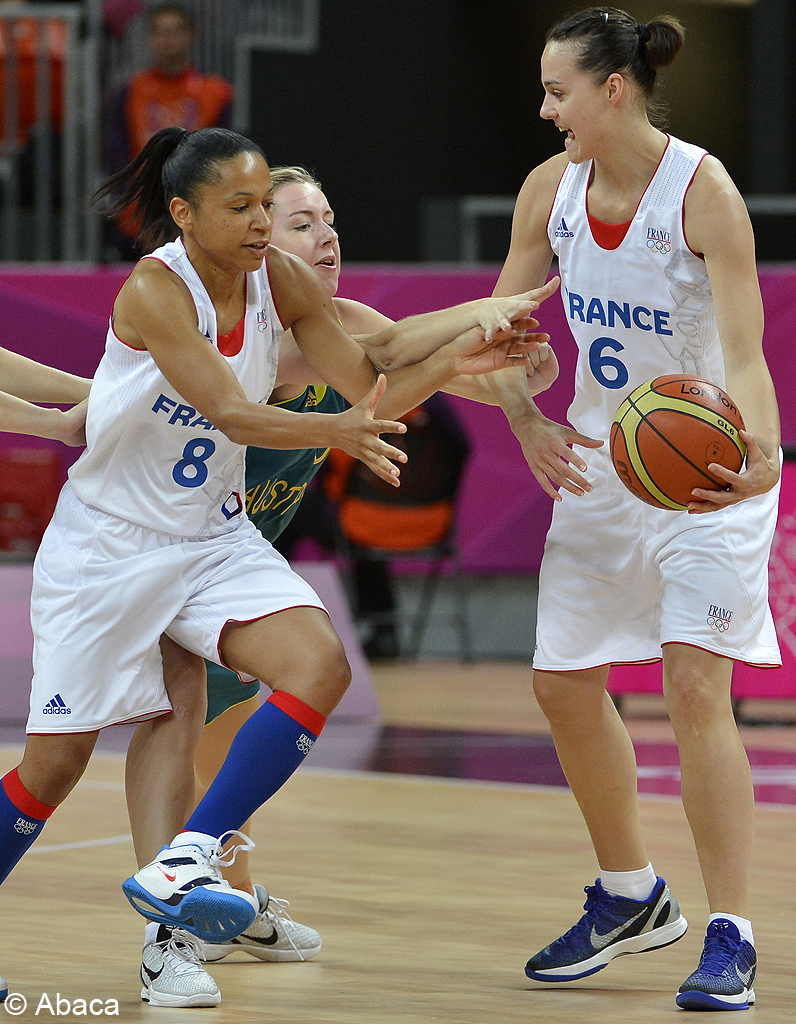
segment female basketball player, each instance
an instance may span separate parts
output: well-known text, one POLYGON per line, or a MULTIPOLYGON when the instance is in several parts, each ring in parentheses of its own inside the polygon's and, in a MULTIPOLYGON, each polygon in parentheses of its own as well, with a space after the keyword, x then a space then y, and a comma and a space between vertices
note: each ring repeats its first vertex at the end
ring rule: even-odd
MULTIPOLYGON (((165 129, 155 134, 136 160, 99 191, 136 204, 144 236, 157 244, 176 227, 180 236, 137 264, 115 299, 105 354, 92 385, 87 450, 73 468, 35 562, 32 604, 35 640, 33 691, 25 755, 0 788, 0 881, 5 878, 79 779, 103 726, 152 717, 171 709, 163 686, 158 640, 165 630, 190 651, 232 666, 245 677, 279 680, 279 689, 253 718, 239 745, 239 806, 224 809, 242 822, 288 778, 301 762, 348 684, 349 669, 340 643, 317 597, 258 534, 243 512, 244 445, 343 447, 396 484, 398 451, 378 437, 402 425, 373 417, 388 382, 340 325, 317 278, 304 264, 274 250, 266 270, 264 258, 271 227, 271 187, 268 167, 257 145, 224 129, 165 129), (275 380, 278 342, 282 327, 291 327, 303 356, 355 405, 336 415, 298 414, 265 404, 275 380)), ((256 898, 223 882, 218 869, 217 838, 204 831, 214 812, 206 808, 171 850, 128 882, 125 891, 148 915, 175 924, 188 922, 199 935, 225 938, 251 923, 260 908, 256 898)), ((485 347, 483 334, 439 349, 419 368, 391 371, 387 408, 401 414, 458 373, 497 368, 515 353, 525 361, 526 342, 512 340, 509 318, 527 326, 528 300, 490 307, 500 342, 485 347)))
POLYGON ((540 114, 562 133, 565 152, 533 170, 518 195, 510 249, 495 294, 513 293, 544 281, 554 253, 559 259, 565 308, 579 349, 576 395, 569 414, 575 430, 547 421, 517 389, 514 422, 533 472, 556 502, 541 572, 534 679, 536 695, 551 724, 559 758, 588 826, 601 872, 578 924, 527 962, 528 976, 553 983, 581 978, 601 969, 615 956, 657 948, 679 939, 687 928, 676 902, 649 862, 638 822, 635 755, 627 732, 605 689, 610 665, 663 659, 664 694, 680 752, 683 800, 711 908, 703 954, 697 969, 682 985, 675 1001, 684 1009, 746 1009, 754 1000, 755 953, 746 897, 754 817, 750 768, 733 719, 729 692, 734 658, 766 667, 780 662, 767 596, 767 560, 777 512, 779 423, 774 391, 762 350, 763 317, 751 226, 742 200, 719 160, 658 130, 647 116, 658 68, 671 64, 684 42, 682 28, 673 18, 659 17, 644 26, 615 8, 593 8, 560 22, 549 32, 541 62, 544 99, 540 114), (739 475, 711 464, 728 488, 719 492, 694 490, 688 513, 662 511, 641 503, 624 488, 612 468, 606 442, 614 413, 627 394, 649 378, 678 371, 708 378, 728 390, 745 417, 747 460, 739 475), (720 634, 710 627, 712 602, 731 610, 731 627, 720 634), (587 464, 572 443, 592 449, 587 464))
MULTIPOLYGON (((212 662, 207 662, 208 725, 203 731, 204 709, 195 696, 197 670, 204 688, 204 670, 165 638, 163 652, 167 687, 175 714, 140 724, 128 750, 126 784, 131 823, 139 862, 147 863, 188 817, 181 792, 193 793, 191 763, 198 732, 203 733, 195 764, 201 791, 206 790, 219 770, 239 729, 259 708, 259 684, 243 684, 236 674, 212 662), (171 781, 163 778, 166 763, 171 766, 171 781), (158 786, 159 800, 152 802, 153 786, 158 786)), ((340 252, 331 209, 316 180, 301 168, 280 168, 270 171, 274 192, 272 243, 313 267, 330 297, 336 293, 340 267, 340 252)), ((307 485, 325 459, 328 448, 283 451, 250 447, 247 451, 247 509, 256 526, 269 541, 274 541, 294 515, 307 485), (260 499, 266 484, 280 496, 272 501, 260 499)), ((233 943, 204 944, 204 958, 212 961, 240 948, 264 960, 302 960, 316 955, 322 943, 317 932, 291 920, 262 886, 252 886, 246 853, 240 850, 236 862, 224 871, 232 886, 245 889, 258 897, 261 909, 253 925, 233 943)), ((345 406, 341 394, 326 386, 302 357, 290 332, 281 341, 277 385, 268 401, 295 412, 338 412, 345 406)), ((406 337, 415 346, 434 342, 428 328, 449 312, 433 313, 401 322, 397 339, 393 322, 369 307, 349 299, 333 299, 333 307, 339 320, 367 349, 375 341, 382 349, 385 337, 402 344, 398 357, 404 359, 406 337), (425 326, 425 331, 415 336, 411 329, 425 326)), ((167 968, 150 987, 149 999, 169 999, 169 1005, 197 1005, 196 1000, 218 990, 207 974, 201 981, 197 963, 192 974, 190 991, 186 992, 185 964, 176 976, 167 968)), ((537 367, 527 366, 535 393, 550 385, 557 373, 556 359, 544 344, 541 353, 532 353, 537 367)), ((445 388, 494 404, 494 396, 481 378, 458 378, 445 388)), ((556 288, 557 279, 533 294, 539 302, 556 288)), ((150 926, 153 938, 165 943, 166 933, 150 926)))

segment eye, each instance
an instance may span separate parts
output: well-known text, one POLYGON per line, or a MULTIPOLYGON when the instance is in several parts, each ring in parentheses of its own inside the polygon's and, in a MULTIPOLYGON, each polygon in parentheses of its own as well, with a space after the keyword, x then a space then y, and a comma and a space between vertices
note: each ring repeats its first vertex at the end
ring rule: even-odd
POLYGON ((248 208, 248 204, 243 204, 245 205, 233 207, 232 209, 236 212, 245 212, 248 208))

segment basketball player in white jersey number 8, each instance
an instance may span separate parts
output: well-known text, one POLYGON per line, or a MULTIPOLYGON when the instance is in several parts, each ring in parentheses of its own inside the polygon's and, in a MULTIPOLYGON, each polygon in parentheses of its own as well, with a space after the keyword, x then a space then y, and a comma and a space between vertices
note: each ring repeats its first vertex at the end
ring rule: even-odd
POLYGON ((681 938, 687 926, 674 898, 650 865, 639 823, 635 758, 629 736, 605 689, 610 664, 662 660, 665 698, 680 752, 683 799, 711 909, 700 966, 681 986, 675 1001, 684 1009, 737 1010, 753 1003, 756 962, 747 898, 754 809, 750 768, 731 713, 730 686, 734 658, 765 667, 781 661, 767 598, 767 558, 775 523, 780 462, 778 410, 762 349, 763 317, 750 221, 739 193, 717 159, 660 131, 649 118, 657 69, 671 63, 683 44, 683 30, 673 18, 659 17, 645 25, 615 8, 592 8, 551 28, 540 64, 544 98, 540 113, 562 133, 565 152, 534 169, 516 200, 511 247, 494 294, 517 292, 543 282, 555 252, 560 262, 562 300, 579 352, 575 398, 565 427, 541 417, 514 371, 503 371, 494 386, 515 400, 512 422, 537 480, 556 500, 541 571, 534 683, 537 697, 549 720, 561 763, 589 828, 600 870, 578 925, 529 960, 525 972, 533 979, 555 983, 585 977, 603 968, 614 956, 658 948, 681 938), (649 378, 676 371, 709 378, 728 391, 745 417, 747 461, 739 474, 710 466, 727 484, 725 492, 694 491, 689 510, 681 513, 647 507, 627 492, 611 467, 607 443, 613 414, 628 393, 649 378), (711 628, 713 605, 732 611, 729 630, 711 628))
MULTIPOLYGON (((243 511, 245 444, 275 448, 342 447, 397 487, 401 453, 378 435, 403 431, 403 424, 374 415, 400 416, 459 374, 488 373, 514 359, 524 366, 539 341, 523 336, 540 296, 488 299, 434 314, 425 329, 410 323, 403 345, 398 324, 375 346, 388 373, 381 374, 339 323, 326 291, 306 264, 276 250, 266 259, 271 227, 272 192, 269 169, 259 146, 231 131, 166 128, 155 134, 136 159, 101 189, 141 217, 141 237, 159 249, 138 263, 115 299, 103 358, 92 383, 86 427, 87 449, 72 469, 36 559, 33 584, 34 674, 26 749, 21 764, 0 780, 0 883, 7 875, 81 776, 103 726, 148 719, 169 711, 159 641, 164 632, 189 652, 235 669, 242 677, 274 682, 274 694, 247 724, 233 801, 208 794, 175 844, 123 885, 132 904, 152 921, 188 929, 201 938, 232 939, 261 911, 257 897, 222 881, 219 838, 235 829, 297 769, 351 678, 343 649, 317 596, 258 533, 243 511), (275 380, 279 338, 288 326, 304 356, 354 407, 339 414, 298 414, 266 404, 275 380), (420 365, 401 366, 395 357, 414 345, 420 365)), ((168 941, 150 944, 152 977, 158 977, 167 957, 184 963, 196 955, 187 932, 180 930, 181 953, 168 941)), ((197 1006, 219 1001, 218 989, 198 992, 197 1006)), ((154 796, 151 814, 173 815, 174 808, 158 808, 154 796)), ((157 792, 159 765, 152 765, 153 793, 157 792)), ((143 998, 152 998, 144 974, 143 998)))

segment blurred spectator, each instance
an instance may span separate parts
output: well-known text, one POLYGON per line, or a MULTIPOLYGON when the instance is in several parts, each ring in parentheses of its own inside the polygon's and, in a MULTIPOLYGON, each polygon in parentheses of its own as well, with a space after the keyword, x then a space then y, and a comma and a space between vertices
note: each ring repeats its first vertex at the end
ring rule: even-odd
POLYGON ((26 204, 31 201, 34 164, 32 130, 37 122, 37 103, 40 88, 49 90, 49 115, 53 139, 51 157, 55 163, 62 120, 63 80, 67 41, 67 30, 64 22, 56 18, 36 19, 24 15, 24 6, 20 0, 0 0, 0 157, 21 159, 19 176, 23 189, 22 202, 26 204), (47 54, 46 75, 37 60, 40 52, 47 54))
MULTIPOLYGON (((108 174, 115 173, 134 159, 151 136, 163 127, 178 125, 191 131, 206 127, 231 127, 233 86, 218 75, 200 73, 191 63, 191 54, 195 40, 195 22, 190 9, 180 2, 161 2, 147 10, 147 41, 153 57, 153 65, 134 75, 109 104, 104 143, 104 160, 108 174)), ((116 247, 123 258, 134 259, 141 255, 134 249, 135 227, 130 216, 123 216, 117 225, 116 247)))

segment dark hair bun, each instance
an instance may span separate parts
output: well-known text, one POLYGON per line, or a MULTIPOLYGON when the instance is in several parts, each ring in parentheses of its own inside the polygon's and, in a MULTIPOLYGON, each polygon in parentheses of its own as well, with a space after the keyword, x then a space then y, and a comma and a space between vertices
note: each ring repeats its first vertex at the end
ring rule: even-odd
POLYGON ((646 44, 646 53, 649 64, 654 68, 667 67, 672 63, 682 48, 684 41, 684 29, 676 18, 664 15, 649 21, 646 26, 649 32, 649 38, 646 44))

